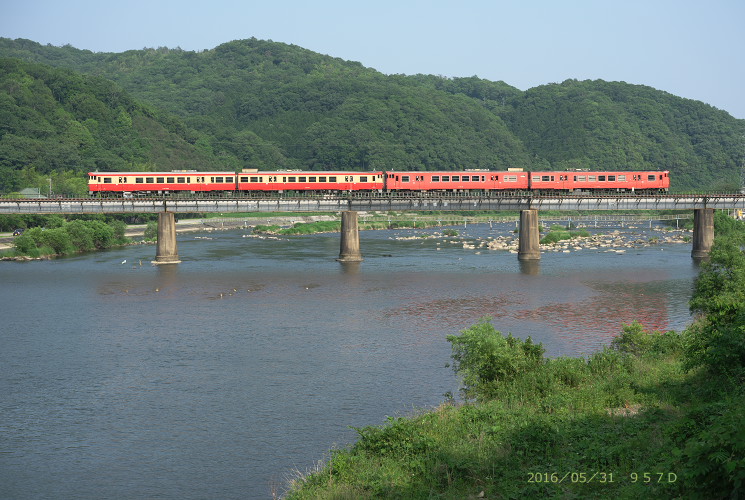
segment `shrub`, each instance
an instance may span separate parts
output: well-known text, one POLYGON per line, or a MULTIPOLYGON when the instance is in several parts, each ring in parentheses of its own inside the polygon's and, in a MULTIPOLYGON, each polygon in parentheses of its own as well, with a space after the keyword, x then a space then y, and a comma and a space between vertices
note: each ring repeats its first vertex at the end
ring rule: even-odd
POLYGON ((690 489, 689 494, 697 493, 699 498, 742 498, 745 493, 745 444, 745 428, 742 424, 742 416, 745 411, 745 398, 740 394, 715 405, 711 405, 708 414, 709 422, 698 433, 687 440, 683 449, 683 479, 690 489))
POLYGON ((70 236, 65 229, 60 227, 61 228, 49 229, 39 232, 40 237, 37 241, 37 246, 42 247, 47 246, 51 248, 55 254, 64 254, 71 253, 74 249, 70 236))
POLYGON ((629 324, 624 325, 622 333, 613 339, 610 346, 621 353, 639 356, 649 353, 654 354, 666 354, 679 350, 682 346, 682 341, 680 335, 672 331, 668 332, 652 331, 644 329, 643 325, 636 321, 629 324))
POLYGON ((450 335, 446 338, 452 345, 453 370, 463 377, 463 391, 465 397, 488 398, 499 384, 511 381, 523 374, 533 371, 544 363, 543 355, 545 350, 541 344, 534 345, 530 337, 523 341, 510 335, 505 336, 495 329, 488 318, 483 318, 479 323, 461 332, 460 336, 450 335))
POLYGON ((13 240, 13 244, 16 250, 21 254, 25 255, 29 255, 33 250, 37 248, 34 238, 27 232, 17 237, 13 240))
POLYGON ((70 236, 72 244, 78 251, 89 251, 95 249, 94 240, 94 230, 85 221, 79 220, 75 220, 68 223, 65 227, 65 229, 70 236))

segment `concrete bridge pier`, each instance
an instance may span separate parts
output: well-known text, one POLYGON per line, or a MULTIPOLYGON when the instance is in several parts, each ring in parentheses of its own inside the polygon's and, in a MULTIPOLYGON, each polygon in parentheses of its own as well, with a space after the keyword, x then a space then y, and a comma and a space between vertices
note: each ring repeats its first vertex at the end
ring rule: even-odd
POLYGON ((171 212, 160 212, 158 220, 157 243, 156 257, 152 264, 176 264, 181 262, 178 255, 176 236, 175 215, 171 212))
POLYGON ((691 254, 693 258, 704 258, 709 256, 714 238, 714 209, 706 208, 694 210, 693 248, 691 254))
POLYGON ((345 263, 350 262, 361 262, 363 259, 361 252, 360 245, 358 223, 358 212, 354 211, 342 211, 341 229, 340 254, 337 261, 345 263))
POLYGON ((538 218, 538 210, 534 209, 520 211, 519 233, 518 252, 518 259, 522 261, 536 260, 540 260, 540 242, 538 218))

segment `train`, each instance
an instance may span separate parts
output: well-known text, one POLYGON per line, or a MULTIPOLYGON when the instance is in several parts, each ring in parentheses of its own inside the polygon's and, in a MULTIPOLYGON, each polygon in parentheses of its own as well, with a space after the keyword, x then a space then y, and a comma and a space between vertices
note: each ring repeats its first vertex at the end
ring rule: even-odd
POLYGON ((89 196, 116 197, 158 196, 175 194, 225 196, 248 194, 298 193, 338 194, 355 192, 382 193, 458 193, 513 194, 524 193, 549 194, 572 193, 624 193, 647 194, 668 192, 670 182, 669 171, 600 171, 582 170, 537 172, 511 168, 506 171, 479 170, 445 171, 380 171, 370 172, 348 171, 302 171, 298 170, 266 171, 245 169, 241 172, 205 172, 186 170, 166 172, 88 172, 89 196))

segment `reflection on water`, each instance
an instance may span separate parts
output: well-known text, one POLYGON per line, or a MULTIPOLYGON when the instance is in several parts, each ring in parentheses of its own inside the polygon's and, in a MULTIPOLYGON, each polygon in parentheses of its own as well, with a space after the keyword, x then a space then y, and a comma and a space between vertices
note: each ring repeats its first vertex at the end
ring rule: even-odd
MULTIPOLYGON (((545 254, 540 262, 519 262, 514 253, 470 249, 433 239, 393 240, 391 231, 363 232, 361 241, 365 262, 338 264, 338 234, 274 239, 243 238, 245 231, 213 232, 208 240, 179 235, 180 265, 150 266, 155 247, 139 246, 31 264, 0 263, 0 302, 5 304, 0 353, 0 428, 6 429, 4 453, 0 454, 0 498, 268 498, 291 469, 309 467, 335 444, 344 445, 356 437, 349 427, 379 424, 388 416, 440 403, 445 392, 457 392, 458 382, 446 365, 452 352, 446 339, 489 315, 498 330, 544 343, 549 356, 586 354, 605 346, 624 324, 639 319, 649 328, 680 329, 687 323, 691 282, 697 271, 690 258, 690 248, 646 249, 620 256, 586 251, 575 254, 545 254)), ((459 228, 462 235, 475 239, 513 230, 494 226, 459 228)))
POLYGON ((538 275, 540 272, 540 260, 520 260, 519 263, 521 273, 528 275, 538 275))

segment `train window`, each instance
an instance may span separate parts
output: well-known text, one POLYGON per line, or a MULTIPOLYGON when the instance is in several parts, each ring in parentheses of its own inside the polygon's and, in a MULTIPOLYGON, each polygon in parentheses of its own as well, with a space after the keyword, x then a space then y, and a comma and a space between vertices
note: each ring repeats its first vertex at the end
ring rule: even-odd
POLYGON ((626 176, 624 175, 619 175, 618 177, 618 181, 624 182, 625 180, 626 182, 626 176))
POLYGON ((538 182, 542 179, 541 178, 540 176, 533 176, 533 177, 532 181, 534 182, 538 182))
POLYGON ((293 176, 292 177, 288 177, 288 182, 297 182, 297 178, 293 176))
POLYGON ((337 178, 336 176, 333 176, 329 177, 329 182, 337 182, 337 178))
POLYGON ((307 182, 307 177, 303 176, 302 176, 298 178, 298 181, 301 182, 307 182))
POLYGON ((616 181, 616 176, 608 176, 608 181, 616 181))
POLYGON ((147 177, 146 179, 146 183, 154 183, 154 178, 152 177, 147 177))
POLYGON ((164 177, 157 177, 156 181, 158 182, 156 183, 164 183, 165 179, 164 177))
POLYGON ((223 183, 224 182, 224 178, 222 177, 215 177, 213 182, 219 183, 223 183))
POLYGON ((231 183, 234 182, 234 178, 232 177, 226 177, 225 182, 231 183))
POLYGON ((309 177, 309 181, 307 182, 313 182, 313 183, 317 182, 317 177, 309 177))
POLYGON ((259 177, 257 176, 253 176, 249 178, 250 180, 250 182, 257 183, 257 182, 261 182, 259 177))
MULTIPOLYGON (((578 180, 581 182, 586 182, 586 176, 580 176, 579 175, 578 180)), ((577 178, 574 179, 577 180, 577 178)))
POLYGON ((110 177, 104 177, 104 183, 111 183, 112 181, 110 177))
POLYGON ((177 183, 181 183, 182 184, 186 182, 184 177, 178 177, 177 179, 177 183))
POLYGON ((442 176, 442 181, 445 182, 449 182, 450 180, 450 176, 442 176))
POLYGON ((367 182, 368 180, 367 176, 361 176, 360 178, 360 182, 367 182))
POLYGON ((550 176, 546 175, 545 176, 541 176, 541 181, 547 182, 551 180, 550 176))
POLYGON ((600 182, 604 182, 606 180, 606 176, 604 175, 600 175, 602 176, 598 176, 598 181, 600 182))
POLYGON ((452 181, 455 182, 459 182, 460 180, 460 176, 452 176, 452 181))
POLYGON ((144 178, 138 177, 137 177, 135 181, 137 183, 142 183, 144 182, 144 178))
POLYGON ((401 182, 410 182, 410 176, 402 176, 401 178, 401 182))
POLYGON ((648 181, 654 181, 655 179, 655 175, 648 175, 648 181))
POLYGON ((596 176, 588 176, 588 181, 591 182, 595 182, 596 180, 596 176))
POLYGON ((502 179, 506 182, 516 182, 517 180, 517 176, 510 175, 507 175, 502 179))
POLYGON ((173 184, 174 182, 175 184, 175 178, 173 177, 168 177, 167 179, 167 183, 173 184))
POLYGON ((440 180, 440 176, 432 176, 432 177, 431 181, 434 182, 439 182, 440 180))
POLYGON ((322 176, 318 178, 319 180, 319 182, 327 182, 327 178, 323 176, 322 176))
MULTIPOLYGON (((472 181, 477 182, 479 181, 479 176, 472 176, 472 181)), ((481 181, 483 182, 485 178, 485 176, 481 176, 481 181)))

